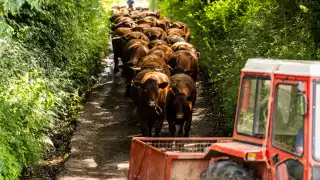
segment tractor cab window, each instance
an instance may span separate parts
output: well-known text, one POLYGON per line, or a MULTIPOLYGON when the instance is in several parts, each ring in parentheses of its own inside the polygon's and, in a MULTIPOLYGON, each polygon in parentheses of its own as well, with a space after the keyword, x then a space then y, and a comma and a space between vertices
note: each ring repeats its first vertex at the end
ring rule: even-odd
POLYGON ((281 149, 290 153, 300 156, 302 155, 303 151, 304 130, 303 129, 304 115, 299 114, 300 97, 298 89, 298 85, 288 84, 278 84, 276 87, 275 103, 275 107, 273 124, 273 128, 272 143, 276 148, 281 149))
POLYGON ((245 77, 242 81, 241 97, 240 104, 238 111, 237 132, 241 134, 247 135, 259 138, 264 138, 265 132, 265 126, 267 121, 268 113, 268 103, 271 85, 271 81, 269 77, 245 77))

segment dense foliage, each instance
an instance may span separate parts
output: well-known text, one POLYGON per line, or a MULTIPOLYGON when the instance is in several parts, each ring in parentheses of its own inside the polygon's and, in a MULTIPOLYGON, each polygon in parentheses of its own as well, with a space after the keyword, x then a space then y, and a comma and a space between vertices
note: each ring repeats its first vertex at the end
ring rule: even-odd
POLYGON ((320 2, 316 0, 309 0, 305 1, 299 0, 292 1, 286 0, 215 0, 211 2, 208 0, 197 1, 197 0, 162 0, 158 2, 164 15, 171 18, 176 21, 185 22, 191 27, 192 37, 191 43, 196 45, 201 53, 200 61, 201 67, 206 67, 210 69, 210 75, 214 83, 214 90, 217 95, 215 99, 217 103, 221 104, 221 109, 224 119, 230 122, 229 132, 232 132, 235 109, 237 101, 237 92, 239 85, 239 77, 241 69, 248 58, 258 57, 269 58, 306 59, 319 59, 320 19, 320 2))
POLYGON ((64 129, 81 109, 81 101, 91 85, 99 66, 99 61, 107 47, 108 39, 108 14, 103 9, 108 7, 109 1, 82 0, 78 1, 68 0, 0 0, 0 121, 0 179, 18 179, 22 169, 28 165, 37 162, 43 155, 45 146, 50 143, 50 136, 64 129))

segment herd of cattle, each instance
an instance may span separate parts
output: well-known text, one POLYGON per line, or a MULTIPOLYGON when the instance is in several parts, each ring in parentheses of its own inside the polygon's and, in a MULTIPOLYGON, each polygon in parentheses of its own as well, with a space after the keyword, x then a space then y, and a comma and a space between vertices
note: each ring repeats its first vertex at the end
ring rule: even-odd
POLYGON ((196 83, 198 75, 198 63, 199 53, 193 45, 188 43, 190 36, 190 30, 186 24, 181 22, 174 22, 168 18, 160 18, 160 11, 151 11, 147 8, 135 8, 129 9, 126 7, 113 6, 112 11, 111 22, 113 22, 112 31, 112 42, 114 54, 114 61, 115 65, 114 72, 117 73, 122 67, 122 74, 126 80, 126 89, 125 96, 131 97, 137 107, 141 132, 143 136, 152 136, 152 130, 155 125, 155 137, 159 136, 163 125, 164 119, 167 119, 169 126, 169 131, 173 137, 176 133, 176 125, 180 125, 178 136, 183 136, 188 137, 191 126, 192 114, 197 95, 196 83), (121 58, 122 65, 119 65, 118 58, 121 58))

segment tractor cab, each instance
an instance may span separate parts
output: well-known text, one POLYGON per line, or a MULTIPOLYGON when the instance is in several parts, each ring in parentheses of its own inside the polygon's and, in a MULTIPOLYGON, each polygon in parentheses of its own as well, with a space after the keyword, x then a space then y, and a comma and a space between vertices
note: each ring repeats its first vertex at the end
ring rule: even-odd
POLYGON ((211 158, 213 162, 222 157, 227 157, 246 166, 249 169, 255 169, 255 176, 261 179, 277 179, 285 180, 294 179, 299 180, 320 179, 320 63, 315 61, 272 60, 268 59, 249 59, 242 70, 240 84, 237 109, 234 126, 233 141, 216 143, 212 144, 207 150, 205 154, 205 158, 211 158))

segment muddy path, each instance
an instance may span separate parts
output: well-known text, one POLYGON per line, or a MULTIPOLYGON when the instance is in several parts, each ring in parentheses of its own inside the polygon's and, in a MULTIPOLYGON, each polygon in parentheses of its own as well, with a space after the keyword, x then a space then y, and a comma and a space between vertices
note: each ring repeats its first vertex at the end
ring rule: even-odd
MULTIPOLYGON (((134 105, 131 99, 124 97, 125 87, 124 81, 120 74, 113 74, 113 56, 112 52, 101 62, 104 67, 99 77, 98 81, 94 86, 85 104, 84 109, 78 121, 77 129, 71 141, 71 153, 70 157, 66 163, 64 168, 56 178, 60 180, 81 180, 79 179, 94 180, 106 179, 115 180, 125 180, 127 176, 131 137, 140 135, 139 125, 133 122, 138 118, 131 115, 134 109, 134 105)), ((206 86, 204 82, 202 81, 197 83, 198 89, 198 97, 193 116, 193 120, 190 135, 191 137, 208 136, 213 136, 216 132, 217 113, 212 108, 214 104, 210 101, 212 93, 210 86, 206 86)), ((162 136, 168 136, 168 127, 166 124, 162 131, 162 136)))

